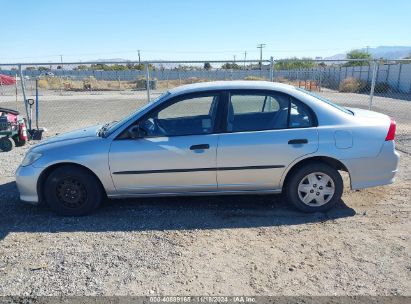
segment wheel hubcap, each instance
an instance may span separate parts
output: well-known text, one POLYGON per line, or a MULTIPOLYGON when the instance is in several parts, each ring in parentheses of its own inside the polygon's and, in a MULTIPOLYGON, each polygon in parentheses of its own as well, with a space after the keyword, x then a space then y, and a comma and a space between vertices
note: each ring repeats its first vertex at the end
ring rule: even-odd
POLYGON ((333 181, 331 177, 324 173, 320 172, 315 172, 307 175, 301 180, 298 186, 298 195, 301 201, 305 204, 312 207, 321 206, 329 202, 332 198, 334 194, 335 190, 335 186, 333 181))
POLYGON ((66 207, 71 208, 78 208, 84 205, 87 199, 87 192, 84 185, 76 179, 72 178, 66 178, 59 181, 56 188, 58 200, 66 207))

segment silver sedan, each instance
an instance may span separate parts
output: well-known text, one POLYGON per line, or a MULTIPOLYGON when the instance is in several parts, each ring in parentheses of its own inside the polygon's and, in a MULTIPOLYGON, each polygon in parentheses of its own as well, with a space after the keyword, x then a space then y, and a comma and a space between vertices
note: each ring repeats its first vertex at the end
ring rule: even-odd
POLYGON ((341 199, 344 184, 338 170, 349 172, 351 189, 358 189, 392 183, 398 166, 399 154, 394 150, 395 122, 386 115, 365 110, 344 108, 311 93, 288 85, 266 82, 234 81, 203 83, 184 86, 170 90, 154 101, 122 120, 62 134, 44 141, 29 150, 16 173, 16 178, 21 200, 35 204, 44 202, 54 211, 63 215, 81 215, 89 213, 100 205, 104 197, 115 198, 154 196, 172 196, 242 194, 264 194, 285 192, 290 203, 305 213, 329 210, 341 199))

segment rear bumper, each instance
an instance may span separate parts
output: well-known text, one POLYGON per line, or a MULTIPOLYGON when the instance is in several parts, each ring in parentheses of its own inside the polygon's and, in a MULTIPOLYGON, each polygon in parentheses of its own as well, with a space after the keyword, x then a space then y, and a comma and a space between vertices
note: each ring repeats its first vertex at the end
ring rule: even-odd
POLYGON ((37 182, 43 168, 38 168, 30 166, 23 167, 19 166, 16 172, 16 182, 19 192, 21 201, 26 203, 38 205, 39 203, 39 197, 37 191, 37 182))
POLYGON ((394 182, 398 167, 400 157, 399 153, 395 149, 394 141, 386 141, 377 157, 342 160, 346 166, 350 174, 351 186, 352 189, 359 189, 390 184, 394 182))

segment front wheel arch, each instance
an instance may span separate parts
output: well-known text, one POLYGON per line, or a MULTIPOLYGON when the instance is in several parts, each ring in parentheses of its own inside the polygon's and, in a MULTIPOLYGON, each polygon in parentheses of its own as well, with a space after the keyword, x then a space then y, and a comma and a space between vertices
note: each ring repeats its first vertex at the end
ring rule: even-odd
POLYGON ((44 191, 45 182, 50 174, 52 172, 58 168, 64 166, 70 166, 79 168, 87 170, 90 173, 94 176, 100 185, 101 188, 103 192, 103 196, 107 198, 107 194, 105 189, 99 177, 89 168, 83 165, 76 163, 67 162, 63 162, 61 163, 57 163, 50 166, 45 169, 40 175, 37 182, 37 191, 39 198, 39 202, 44 204, 45 200, 44 191))

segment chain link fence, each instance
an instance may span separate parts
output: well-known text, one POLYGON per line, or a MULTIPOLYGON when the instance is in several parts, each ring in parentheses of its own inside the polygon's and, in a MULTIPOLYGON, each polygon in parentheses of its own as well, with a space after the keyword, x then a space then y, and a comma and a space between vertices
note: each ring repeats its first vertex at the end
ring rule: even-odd
MULTIPOLYGON (((119 119, 147 103, 148 99, 153 99, 169 89, 186 84, 211 81, 246 80, 262 80, 286 83, 312 91, 335 102, 344 106, 369 109, 389 115, 397 120, 397 148, 406 153, 411 153, 411 60, 327 60, 303 60, 289 59, 291 60, 200 61, 114 62, 44 63, 28 64, 0 64, 0 107, 16 109, 26 116, 30 116, 30 107, 23 100, 32 99, 38 101, 38 125, 48 129, 48 134, 54 134, 90 125, 119 119)), ((36 119, 33 108, 33 126, 36 119)))

